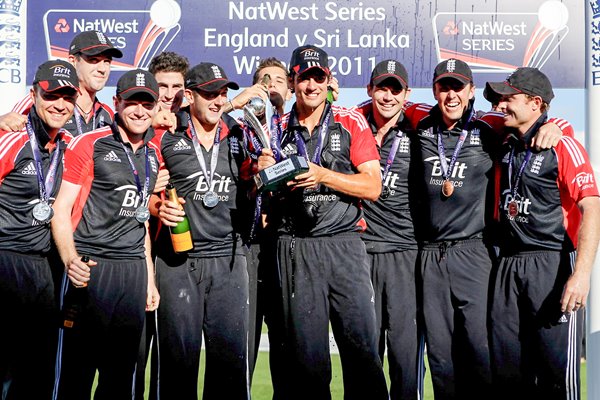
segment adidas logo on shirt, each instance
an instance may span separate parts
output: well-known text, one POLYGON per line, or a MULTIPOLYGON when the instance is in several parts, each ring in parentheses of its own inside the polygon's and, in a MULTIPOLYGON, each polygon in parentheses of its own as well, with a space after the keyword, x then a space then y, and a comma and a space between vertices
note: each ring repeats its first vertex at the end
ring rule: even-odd
POLYGON ((117 162, 121 162, 121 160, 116 154, 114 151, 110 151, 109 153, 105 155, 104 160, 105 161, 117 162))
POLYGON ((22 170, 22 174, 27 175, 36 175, 37 173, 33 160, 22 170))
POLYGON ((173 151, 178 151, 187 150, 191 149, 191 146, 190 146, 186 143, 184 139, 180 139, 175 145, 174 144, 173 151))

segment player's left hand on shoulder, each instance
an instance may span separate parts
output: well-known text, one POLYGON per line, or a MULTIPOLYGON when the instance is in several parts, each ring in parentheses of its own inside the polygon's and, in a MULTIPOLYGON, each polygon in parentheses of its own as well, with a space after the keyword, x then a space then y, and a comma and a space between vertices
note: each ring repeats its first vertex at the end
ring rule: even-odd
POLYGON ((532 138, 531 145, 535 150, 546 150, 551 148, 557 145, 563 135, 561 130, 556 124, 552 123, 548 123, 543 125, 542 125, 534 137, 532 138))

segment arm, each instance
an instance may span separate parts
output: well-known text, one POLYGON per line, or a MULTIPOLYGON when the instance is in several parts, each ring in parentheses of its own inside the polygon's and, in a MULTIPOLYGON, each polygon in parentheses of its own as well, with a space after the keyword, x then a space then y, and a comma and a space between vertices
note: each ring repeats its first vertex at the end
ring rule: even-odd
POLYGON ((19 114, 15 112, 10 112, 0 116, 0 130, 11 131, 18 131, 24 128, 27 120, 27 116, 25 115, 19 114))
POLYGON ((71 219, 71 213, 75 202, 80 192, 81 186, 63 180, 60 190, 53 205, 54 213, 51 223, 51 230, 62 261, 65 266, 68 277, 75 286, 80 287, 86 285, 90 278, 90 266, 96 265, 96 261, 90 260, 87 264, 82 262, 81 258, 76 249, 73 237, 73 229, 71 219))
POLYGON ((223 107, 223 112, 228 113, 234 110, 241 109, 245 106, 252 97, 261 97, 264 101, 268 100, 269 93, 266 87, 261 83, 257 83, 252 86, 247 88, 244 90, 234 98, 226 103, 223 107))
POLYGON ((145 224, 146 231, 145 238, 145 254, 147 267, 148 279, 148 284, 146 306, 146 311, 153 311, 157 309, 159 304, 160 298, 158 290, 155 283, 155 271, 154 266, 151 255, 151 241, 149 231, 149 224, 147 221, 145 224))
POLYGON ((582 199, 578 202, 578 206, 582 214, 581 222, 578 234, 578 246, 575 264, 573 272, 565 284, 561 300, 561 308, 562 312, 571 312, 585 306, 590 288, 590 279, 593 265, 600 237, 600 198, 594 196, 590 196, 582 199))
POLYGON ((317 186, 315 185, 322 184, 334 190, 360 199, 364 199, 373 201, 377 200, 381 192, 381 178, 380 165, 378 160, 371 160, 363 163, 357 166, 358 174, 346 174, 333 171, 309 162, 309 171, 296 177, 296 179, 287 184, 291 186, 303 188, 317 186))

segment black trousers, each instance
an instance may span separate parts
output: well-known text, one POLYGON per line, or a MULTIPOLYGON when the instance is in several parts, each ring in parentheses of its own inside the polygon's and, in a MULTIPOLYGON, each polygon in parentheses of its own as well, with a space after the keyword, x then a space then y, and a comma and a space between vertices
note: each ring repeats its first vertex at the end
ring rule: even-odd
POLYGON ((147 293, 147 268, 145 259, 129 260, 119 260, 90 257, 99 264, 91 268, 91 277, 87 289, 76 288, 70 284, 65 273, 63 284, 63 299, 69 298, 69 291, 85 291, 86 302, 77 324, 73 328, 60 330, 57 364, 56 398, 74 400, 89 399, 96 371, 98 371, 98 385, 94 396, 94 400, 109 399, 131 399, 133 395, 133 381, 144 317, 147 293))
POLYGON ((0 332, 0 380, 6 391, 6 399, 51 399, 54 380, 54 361, 56 352, 57 316, 54 287, 50 267, 45 257, 21 254, 2 250, 0 254, 0 313, 4 321, 0 332))
POLYGON ((498 399, 523 399, 576 400, 580 398, 580 370, 581 341, 583 333, 583 311, 562 314, 560 302, 564 286, 572 272, 576 252, 564 253, 553 251, 532 251, 501 258, 497 275, 491 312, 492 349, 494 389, 498 399))
POLYGON ((197 399, 200 356, 203 333, 206 340, 206 364, 203 394, 203 399, 249 399, 249 385, 247 361, 248 309, 248 280, 246 258, 243 254, 230 257, 198 258, 181 257, 167 260, 158 258, 156 264, 158 286, 161 296, 161 303, 158 310, 157 329, 159 363, 158 376, 158 393, 160 399, 197 399))
POLYGON ((444 242, 426 245, 420 251, 420 268, 422 287, 423 316, 428 358, 436 400, 457 399, 484 399, 490 397, 491 379, 491 372, 487 325, 488 292, 494 255, 478 238, 455 242, 444 242))
POLYGON ((378 352, 373 289, 370 279, 365 247, 358 234, 347 234, 330 237, 306 238, 281 237, 278 241, 278 258, 283 280, 282 286, 286 327, 286 355, 290 360, 292 381, 285 399, 330 399, 331 370, 328 327, 330 322, 339 350, 342 364, 345 399, 388 399, 386 384, 378 352))
POLYGON ((423 382, 425 370, 423 357, 424 343, 418 316, 416 269, 417 249, 385 253, 368 253, 371 267, 371 277, 375 293, 375 301, 376 319, 379 335, 379 354, 382 361, 387 346, 387 356, 389 365, 390 385, 390 399, 395 400, 415 400, 423 398, 423 382))

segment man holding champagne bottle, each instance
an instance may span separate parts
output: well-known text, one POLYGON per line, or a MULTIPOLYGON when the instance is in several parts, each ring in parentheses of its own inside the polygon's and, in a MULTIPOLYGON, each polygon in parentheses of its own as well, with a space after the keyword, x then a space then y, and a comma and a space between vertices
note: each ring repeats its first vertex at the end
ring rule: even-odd
POLYGON ((190 69, 185 78, 185 95, 190 107, 184 109, 183 125, 173 134, 159 134, 161 152, 173 186, 179 197, 178 201, 160 201, 158 214, 163 224, 156 246, 157 283, 161 294, 161 307, 158 311, 157 326, 159 357, 158 393, 161 398, 196 399, 198 370, 203 333, 206 340, 206 365, 204 399, 249 399, 247 366, 248 302, 248 280, 245 251, 241 240, 251 203, 247 195, 250 161, 244 149, 242 131, 236 121, 223 113, 229 87, 236 90, 240 87, 234 82, 228 80, 224 70, 220 66, 210 63, 202 63, 190 69), (176 253, 170 243, 179 244, 179 227, 186 214, 194 247, 185 253, 176 253), (183 204, 185 212, 180 209, 179 202, 183 204))

